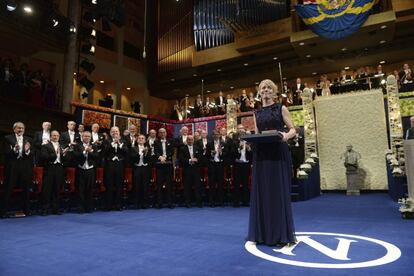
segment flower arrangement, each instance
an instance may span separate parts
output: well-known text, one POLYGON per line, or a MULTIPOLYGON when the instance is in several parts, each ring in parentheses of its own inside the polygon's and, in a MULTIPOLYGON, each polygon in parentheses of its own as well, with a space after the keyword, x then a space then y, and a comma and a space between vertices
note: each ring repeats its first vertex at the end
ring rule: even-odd
POLYGON ((400 158, 400 160, 398 160, 391 150, 387 150, 386 153, 386 159, 391 168, 392 175, 395 177, 403 176, 404 174, 404 172, 402 168, 400 167, 403 166, 405 164, 405 160, 404 158, 400 158))
POLYGON ((319 159, 317 154, 316 153, 312 153, 309 158, 306 159, 304 164, 300 165, 299 169, 297 172, 297 178, 300 179, 306 179, 309 177, 309 173, 312 169, 313 166, 317 164, 318 159, 319 159))

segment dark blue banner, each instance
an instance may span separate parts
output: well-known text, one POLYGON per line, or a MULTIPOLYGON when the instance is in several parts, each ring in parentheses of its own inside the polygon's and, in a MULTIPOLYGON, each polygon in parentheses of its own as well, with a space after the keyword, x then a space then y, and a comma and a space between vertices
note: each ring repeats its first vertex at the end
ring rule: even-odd
POLYGON ((341 39, 355 33, 366 20, 371 12, 373 7, 377 2, 379 0, 317 0, 316 3, 300 5, 296 5, 296 10, 299 16, 301 17, 305 24, 309 26, 312 31, 321 36, 333 40, 341 39))

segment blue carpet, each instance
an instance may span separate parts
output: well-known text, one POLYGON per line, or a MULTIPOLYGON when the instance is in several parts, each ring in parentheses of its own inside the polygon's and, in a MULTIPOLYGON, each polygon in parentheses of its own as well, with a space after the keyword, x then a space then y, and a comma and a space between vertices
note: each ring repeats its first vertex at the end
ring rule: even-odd
MULTIPOLYGON (((348 197, 338 194, 326 194, 308 201, 293 203, 294 218, 297 232, 323 232, 356 235, 381 240, 397 246, 401 251, 401 257, 395 261, 384 265, 364 268, 338 269, 300 267, 272 262, 253 255, 246 250, 244 240, 247 230, 248 208, 220 208, 164 209, 132 210, 120 212, 96 212, 92 214, 66 214, 61 216, 33 217, 18 219, 0 220, 0 275, 161 275, 299 275, 303 273, 313 275, 413 275, 412 268, 414 261, 414 224, 412 220, 402 220, 395 203, 385 194, 366 194, 359 197, 348 197)), ((290 256, 274 251, 271 247, 257 246, 262 252, 286 259, 317 263, 342 263, 363 262, 379 258, 386 253, 385 248, 376 244, 360 240, 351 244, 348 253, 349 261, 338 261, 303 242, 299 243, 293 251, 296 256, 290 256)), ((332 236, 311 236, 314 240, 332 250, 336 249, 339 241, 332 236)))

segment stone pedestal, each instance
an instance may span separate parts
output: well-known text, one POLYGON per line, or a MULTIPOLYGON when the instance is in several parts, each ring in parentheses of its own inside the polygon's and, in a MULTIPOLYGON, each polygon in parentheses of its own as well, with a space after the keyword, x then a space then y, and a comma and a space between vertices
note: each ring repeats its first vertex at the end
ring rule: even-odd
POLYGON ((353 172, 348 172, 346 173, 347 181, 347 195, 360 195, 360 192, 358 184, 358 172, 356 171, 351 171, 353 172))

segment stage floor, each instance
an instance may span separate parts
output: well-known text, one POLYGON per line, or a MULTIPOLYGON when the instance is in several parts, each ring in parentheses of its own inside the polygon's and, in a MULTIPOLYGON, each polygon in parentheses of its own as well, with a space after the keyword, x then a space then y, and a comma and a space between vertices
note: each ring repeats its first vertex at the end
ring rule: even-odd
POLYGON ((29 218, 0 220, 0 275, 188 275, 297 275, 302 272, 308 275, 413 275, 412 264, 414 260, 414 220, 402 220, 397 205, 387 194, 366 194, 359 197, 349 197, 339 194, 326 194, 308 201, 293 203, 296 231, 304 233, 299 235, 301 241, 292 251, 276 252, 271 247, 257 246, 256 256, 246 250, 244 240, 247 230, 249 208, 192 208, 133 210, 118 212, 97 212, 90 214, 65 214, 61 216, 50 215, 46 217, 34 216, 29 218), (343 266, 361 268, 337 268, 343 266), (328 266, 335 268, 319 268, 328 266), (296 264, 281 264, 289 262, 296 264))

